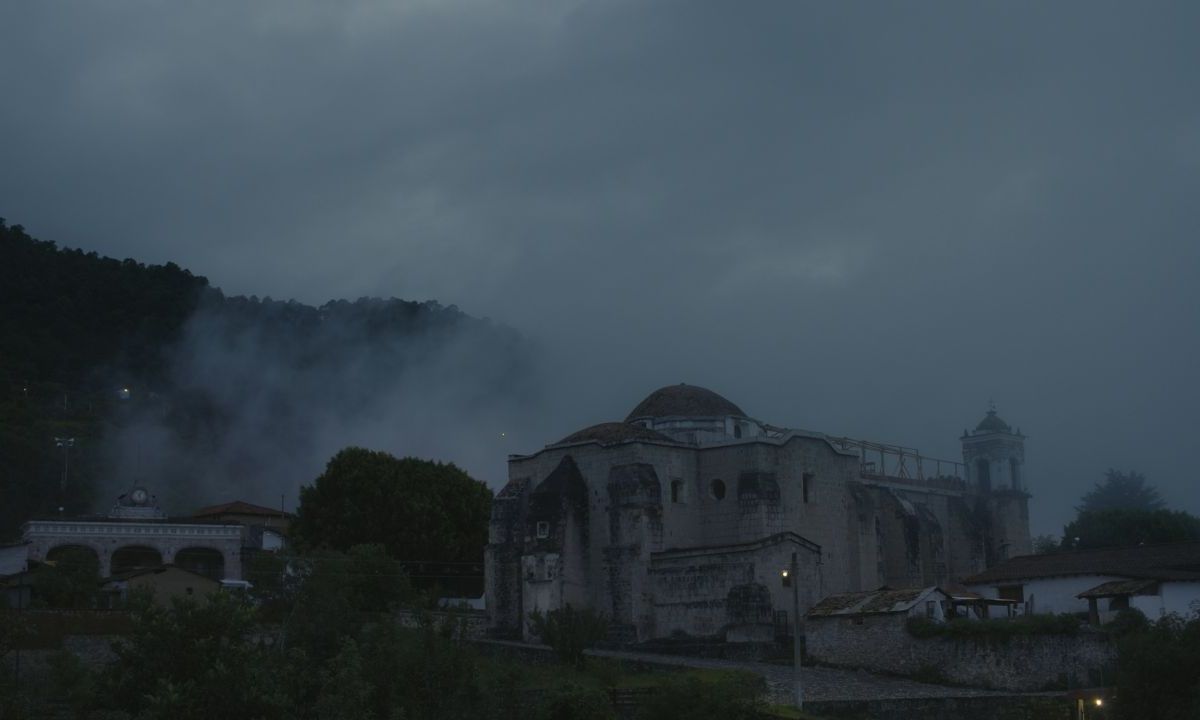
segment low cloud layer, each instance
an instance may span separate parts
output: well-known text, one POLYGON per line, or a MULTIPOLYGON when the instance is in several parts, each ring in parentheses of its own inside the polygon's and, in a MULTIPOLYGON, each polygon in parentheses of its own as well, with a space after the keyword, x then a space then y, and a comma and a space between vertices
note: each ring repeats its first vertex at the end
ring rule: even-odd
POLYGON ((158 492, 161 505, 175 513, 233 498, 294 509, 301 484, 310 484, 331 456, 348 445, 387 449, 397 454, 451 460, 493 485, 501 481, 494 458, 503 456, 512 429, 537 426, 540 401, 535 358, 529 342, 511 330, 437 305, 366 300, 332 303, 318 309, 297 304, 213 296, 201 305, 171 355, 165 389, 135 386, 110 435, 115 473, 110 480, 109 495, 127 491, 132 481, 143 482, 158 492))
MULTIPOLYGON (((954 457, 960 432, 980 419, 990 398, 1027 435, 1034 532, 1060 529, 1077 499, 1110 466, 1139 469, 1178 507, 1200 512, 1189 476, 1200 395, 1192 360, 1200 353, 1197 220, 1200 191, 1200 87, 1194 78, 1200 8, 1191 3, 923 3, 892 7, 802 3, 586 2, 308 2, 241 5, 23 4, 0 10, 0 75, 9 111, 0 115, 0 213, 44 238, 109 254, 184 264, 227 291, 311 301, 368 295, 440 300, 515 326, 538 342, 545 437, 523 438, 504 451, 530 451, 588 422, 618 418, 656 386, 682 381, 709 386, 769 422, 918 446, 931 454, 954 457)), ((430 446, 453 460, 480 452, 475 443, 430 446)), ((481 474, 502 479, 504 453, 498 449, 481 474)), ((401 445, 365 430, 363 444, 401 445)))

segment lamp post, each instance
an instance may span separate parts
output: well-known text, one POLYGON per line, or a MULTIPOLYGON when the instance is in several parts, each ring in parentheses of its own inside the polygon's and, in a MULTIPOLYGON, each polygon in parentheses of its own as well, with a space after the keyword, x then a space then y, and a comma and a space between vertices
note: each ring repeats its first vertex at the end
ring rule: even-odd
POLYGON ((65 491, 68 477, 69 461, 69 449, 73 447, 76 439, 73 437, 54 437, 56 447, 62 448, 64 453, 64 468, 61 482, 60 483, 60 499, 65 497, 65 491))
POLYGON ((790 566, 780 572, 784 587, 792 587, 793 605, 794 687, 794 702, 797 709, 803 710, 803 687, 801 671, 802 663, 802 656, 799 623, 800 615, 799 610, 798 553, 792 552, 790 566))

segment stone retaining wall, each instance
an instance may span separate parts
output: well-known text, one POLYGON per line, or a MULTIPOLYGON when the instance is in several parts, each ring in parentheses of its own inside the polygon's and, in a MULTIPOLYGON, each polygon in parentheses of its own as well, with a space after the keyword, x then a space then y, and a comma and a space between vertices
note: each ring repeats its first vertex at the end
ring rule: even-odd
POLYGON ((1013 636, 993 639, 917 638, 906 632, 903 614, 863 616, 859 625, 851 620, 831 619, 808 623, 807 649, 813 660, 831 665, 915 677, 923 680, 1016 691, 1034 691, 1071 688, 1101 684, 1102 676, 1109 676, 1115 664, 1115 650, 1105 633, 1083 629, 1076 635, 1043 635, 1013 636))
POLYGON ((438 628, 442 628, 448 623, 454 623, 453 638, 463 640, 479 640, 485 638, 488 630, 488 618, 486 613, 475 611, 433 611, 422 613, 409 610, 396 611, 395 617, 399 625, 408 628, 420 627, 423 621, 423 617, 427 617, 438 628))

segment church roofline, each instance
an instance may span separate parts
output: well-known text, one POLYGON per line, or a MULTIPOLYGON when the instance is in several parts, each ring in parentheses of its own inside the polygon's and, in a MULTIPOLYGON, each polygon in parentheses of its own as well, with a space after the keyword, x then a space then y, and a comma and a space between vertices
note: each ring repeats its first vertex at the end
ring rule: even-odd
POLYGON ((631 438, 608 443, 595 439, 586 439, 569 443, 554 443, 530 454, 508 454, 508 462, 534 459, 546 452, 592 445, 608 448, 633 444, 654 445, 701 452, 733 446, 759 443, 779 447, 794 439, 809 439, 823 441, 835 454, 858 458, 858 453, 838 447, 830 436, 819 432, 795 429, 773 428, 784 433, 777 437, 744 437, 699 444, 671 440, 667 441, 639 438, 631 438))
POLYGON ((822 551, 820 545, 792 531, 785 531, 744 543, 697 546, 682 548, 674 548, 651 553, 651 561, 658 559, 671 559, 716 553, 747 552, 768 546, 790 541, 820 556, 822 551))

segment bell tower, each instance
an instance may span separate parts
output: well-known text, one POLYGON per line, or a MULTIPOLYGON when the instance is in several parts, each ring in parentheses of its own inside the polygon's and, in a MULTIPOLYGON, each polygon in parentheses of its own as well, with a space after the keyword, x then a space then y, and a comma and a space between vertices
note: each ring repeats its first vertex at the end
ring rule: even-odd
POLYGON ((1032 546, 1029 527, 1027 479, 1025 471, 1024 435, 999 417, 992 402, 986 415, 977 425, 974 431, 964 431, 961 441, 968 486, 977 497, 981 512, 986 516, 987 550, 987 562, 990 566, 1014 556, 1031 554, 1032 546))

